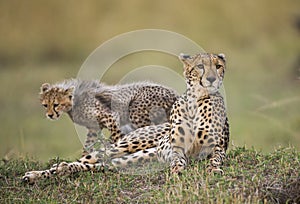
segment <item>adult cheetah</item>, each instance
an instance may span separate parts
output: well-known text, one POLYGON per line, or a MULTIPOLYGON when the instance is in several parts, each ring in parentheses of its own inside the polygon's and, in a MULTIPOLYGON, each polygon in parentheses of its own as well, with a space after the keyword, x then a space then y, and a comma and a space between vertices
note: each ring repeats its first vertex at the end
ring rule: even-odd
POLYGON ((215 54, 201 53, 193 56, 185 55, 180 55, 179 59, 183 62, 184 68, 184 76, 186 80, 187 88, 186 92, 173 104, 171 112, 170 121, 165 123, 141 128, 129 133, 113 144, 109 149, 96 151, 82 158, 78 161, 69 163, 63 162, 47 170, 27 172, 22 179, 31 183, 40 178, 48 178, 55 174, 61 175, 84 171, 95 170, 103 166, 103 154, 107 155, 110 159, 110 163, 115 167, 119 167, 143 163, 146 161, 158 161, 170 164, 170 169, 172 173, 179 173, 186 168, 190 159, 198 159, 209 158, 210 162, 207 168, 207 172, 215 172, 224 173, 221 168, 229 142, 229 126, 223 97, 219 94, 219 89, 222 84, 226 67, 224 54, 215 54))
POLYGON ((229 137, 229 125, 223 97, 218 91, 223 81, 225 70, 225 63, 226 59, 224 54, 209 54, 205 53, 196 55, 192 57, 187 55, 181 55, 180 58, 184 65, 184 76, 186 80, 187 88, 185 94, 178 99, 173 105, 170 118, 171 122, 171 127, 170 134, 165 136, 160 142, 157 150, 158 158, 162 161, 170 162, 171 170, 172 173, 179 173, 186 167, 190 158, 196 159, 210 158, 210 163, 207 169, 208 172, 217 172, 224 173, 220 167, 225 157, 225 153, 228 147, 229 137))

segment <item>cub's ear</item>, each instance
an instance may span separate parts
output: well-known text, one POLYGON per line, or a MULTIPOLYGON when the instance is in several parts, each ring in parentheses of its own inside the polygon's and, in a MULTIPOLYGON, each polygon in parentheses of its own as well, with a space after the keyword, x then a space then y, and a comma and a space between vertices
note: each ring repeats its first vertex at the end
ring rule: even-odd
POLYGON ((226 59, 225 54, 221 53, 217 55, 217 56, 225 62, 226 62, 226 59))
POLYGON ((191 56, 186 54, 180 53, 179 58, 184 65, 190 65, 191 63, 191 58, 192 60, 191 56))
POLYGON ((40 87, 40 89, 41 93, 40 91, 41 94, 49 90, 50 88, 50 84, 49 83, 45 83, 41 85, 43 86, 40 87))
POLYGON ((72 86, 71 87, 66 89, 65 92, 66 95, 73 96, 73 93, 75 88, 76 87, 72 86))

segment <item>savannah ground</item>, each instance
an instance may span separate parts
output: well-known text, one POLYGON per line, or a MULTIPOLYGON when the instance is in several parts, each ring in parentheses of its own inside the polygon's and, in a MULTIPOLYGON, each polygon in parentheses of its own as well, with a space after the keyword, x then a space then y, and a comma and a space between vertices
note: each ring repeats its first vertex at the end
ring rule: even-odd
MULTIPOLYGON (((1 178, 0 192, 2 201, 59 201, 81 201, 92 198, 109 202, 130 201, 169 202, 182 199, 219 201, 226 198, 228 202, 235 201, 274 201, 286 193, 290 195, 290 189, 298 189, 299 179, 300 120, 299 65, 300 52, 299 29, 299 15, 300 2, 292 0, 242 1, 236 0, 226 1, 134 1, 130 3, 123 1, 91 1, 84 3, 75 3, 71 1, 53 1, 43 2, 36 0, 23 2, 13 1, 0 1, 0 84, 0 122, 1 132, 0 136, 1 178), (231 144, 228 159, 224 169, 226 173, 224 177, 209 177, 203 173, 204 163, 192 166, 176 181, 168 175, 167 170, 153 174, 135 177, 130 175, 107 173, 87 173, 75 175, 70 178, 57 178, 39 183, 32 186, 21 184, 19 178, 28 170, 44 168, 55 162, 51 159, 58 157, 64 160, 72 160, 80 156, 82 145, 73 124, 67 116, 62 117, 59 121, 51 122, 45 118, 43 110, 38 100, 39 86, 45 82, 54 82, 76 77, 81 65, 90 53, 102 43, 122 33, 145 28, 165 29, 184 35, 199 44, 208 52, 225 53, 228 61, 224 84, 231 130, 231 144), (278 146, 295 148, 275 151, 278 146), (245 145, 251 149, 237 148, 245 145), (188 193, 191 188, 193 193, 188 193)), ((101 80, 109 84, 115 84, 128 72, 138 67, 150 64, 165 65, 181 75, 183 67, 176 57, 153 51, 146 51, 127 56, 116 62, 101 80)), ((178 86, 178 82, 174 82, 174 87, 178 86)))
POLYGON ((7 161, 1 161, 0 172, 0 203, 30 202, 49 203, 300 203, 300 177, 299 173, 300 157, 300 153, 292 148, 281 148, 274 151, 272 153, 264 154, 253 149, 249 149, 236 147, 229 151, 226 162, 224 166, 225 175, 207 175, 204 170, 208 162, 193 163, 179 176, 170 175, 169 170, 154 171, 149 174, 143 174, 137 175, 106 171, 93 173, 89 172, 74 174, 72 176, 54 177, 52 179, 40 181, 32 185, 22 183, 20 178, 27 169, 40 169, 47 168, 58 160, 54 159, 45 164, 28 159, 15 159, 7 161))

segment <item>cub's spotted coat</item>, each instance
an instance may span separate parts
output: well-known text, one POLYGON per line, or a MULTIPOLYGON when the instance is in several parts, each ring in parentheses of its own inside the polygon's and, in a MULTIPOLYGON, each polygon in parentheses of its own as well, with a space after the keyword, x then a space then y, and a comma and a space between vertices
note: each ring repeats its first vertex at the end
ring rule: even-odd
POLYGON ((83 81, 76 79, 68 80, 52 85, 46 83, 41 86, 40 100, 46 111, 46 115, 49 119, 54 120, 58 119, 62 113, 67 113, 72 121, 88 129, 87 139, 84 147, 87 152, 94 151, 93 146, 97 139, 97 133, 106 127, 111 133, 111 141, 116 142, 125 134, 138 128, 155 124, 159 124, 168 121, 169 116, 172 105, 179 96, 174 90, 158 84, 147 82, 143 82, 121 85, 109 86, 97 81, 83 81))

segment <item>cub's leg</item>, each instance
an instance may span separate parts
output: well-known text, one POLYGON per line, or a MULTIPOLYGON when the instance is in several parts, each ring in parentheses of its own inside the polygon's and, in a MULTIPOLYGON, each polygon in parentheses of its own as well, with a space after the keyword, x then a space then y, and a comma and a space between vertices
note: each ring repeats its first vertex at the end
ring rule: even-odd
POLYGON ((95 151, 94 146, 94 145, 97 141, 98 135, 98 131, 91 129, 89 129, 87 134, 87 138, 86 138, 83 151, 82 156, 84 156, 94 151, 95 151))
POLYGON ((112 143, 116 143, 119 139, 123 137, 124 135, 121 131, 120 126, 117 122, 117 116, 109 112, 103 112, 102 114, 97 117, 98 123, 99 123, 99 127, 103 127, 107 128, 110 132, 111 134, 110 138, 112 142, 112 143))

